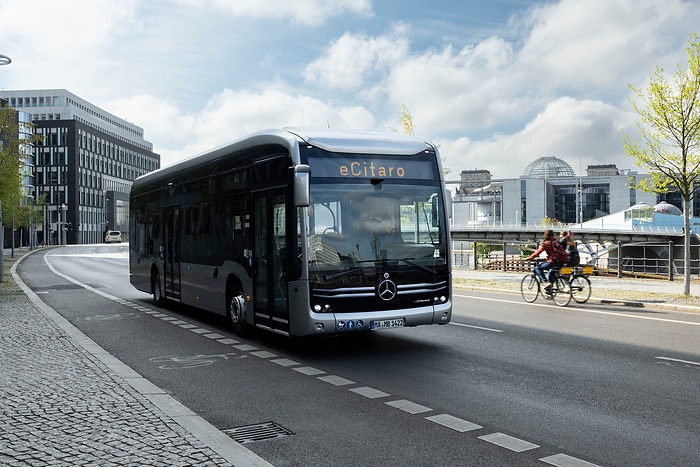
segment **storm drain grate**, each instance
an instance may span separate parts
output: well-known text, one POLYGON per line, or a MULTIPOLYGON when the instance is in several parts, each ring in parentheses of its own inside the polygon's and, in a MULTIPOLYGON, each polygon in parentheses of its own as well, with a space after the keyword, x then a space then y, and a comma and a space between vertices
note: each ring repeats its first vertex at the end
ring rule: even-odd
POLYGON ((294 433, 272 421, 271 421, 262 423, 224 430, 222 431, 236 441, 242 444, 253 442, 262 441, 287 436, 294 435, 294 433))

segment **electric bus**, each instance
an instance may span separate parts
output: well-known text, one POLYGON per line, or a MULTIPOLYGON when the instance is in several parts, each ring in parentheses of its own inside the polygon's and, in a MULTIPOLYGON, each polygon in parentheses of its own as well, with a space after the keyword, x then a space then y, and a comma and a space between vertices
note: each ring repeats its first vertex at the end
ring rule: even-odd
POLYGON ((137 178, 130 192, 129 241, 130 284, 151 295, 158 306, 168 299, 228 317, 235 332, 242 336, 256 327, 288 336, 302 336, 380 330, 450 322, 452 307, 449 220, 452 198, 445 188, 441 157, 435 145, 407 135, 290 126, 281 130, 262 131, 137 178))

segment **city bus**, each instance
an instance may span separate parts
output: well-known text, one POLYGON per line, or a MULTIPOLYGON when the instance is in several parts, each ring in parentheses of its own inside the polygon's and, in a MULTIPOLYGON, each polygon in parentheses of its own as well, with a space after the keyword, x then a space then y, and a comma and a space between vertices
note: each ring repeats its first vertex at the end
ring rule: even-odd
POLYGON ((295 127, 259 132, 135 179, 130 193, 129 242, 130 283, 137 289, 151 294, 158 306, 168 299, 228 317, 235 332, 241 335, 258 328, 289 336, 302 336, 380 330, 450 322, 452 307, 449 220, 451 196, 445 188, 442 164, 437 147, 418 138, 397 134, 295 127))

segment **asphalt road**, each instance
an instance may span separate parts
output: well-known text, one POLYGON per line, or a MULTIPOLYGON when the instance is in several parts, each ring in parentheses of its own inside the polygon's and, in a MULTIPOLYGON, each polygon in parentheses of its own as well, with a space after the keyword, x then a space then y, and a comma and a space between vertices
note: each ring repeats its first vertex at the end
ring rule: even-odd
POLYGON ((289 339, 262 333, 244 341, 230 332, 223 320, 174 304, 161 309, 128 284, 128 264, 124 245, 66 247, 34 254, 24 260, 19 269, 22 279, 48 303, 94 341, 222 430, 269 422, 283 434, 278 438, 245 444, 249 449, 276 465, 542 465, 542 459, 555 465, 581 465, 584 461, 600 465, 697 465, 700 440, 700 316, 675 312, 596 305, 557 307, 541 303, 525 304, 515 295, 456 290, 454 319, 451 325, 384 331, 355 338, 289 339))

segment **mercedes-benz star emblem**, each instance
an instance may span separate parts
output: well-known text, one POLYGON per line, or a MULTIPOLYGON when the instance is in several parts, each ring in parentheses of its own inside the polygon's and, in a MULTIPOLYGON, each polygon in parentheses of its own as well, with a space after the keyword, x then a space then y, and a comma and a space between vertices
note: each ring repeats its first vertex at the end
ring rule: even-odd
POLYGON ((390 301, 396 296, 397 292, 397 286, 392 280, 386 279, 380 282, 377 287, 377 293, 380 299, 384 301, 390 301))

